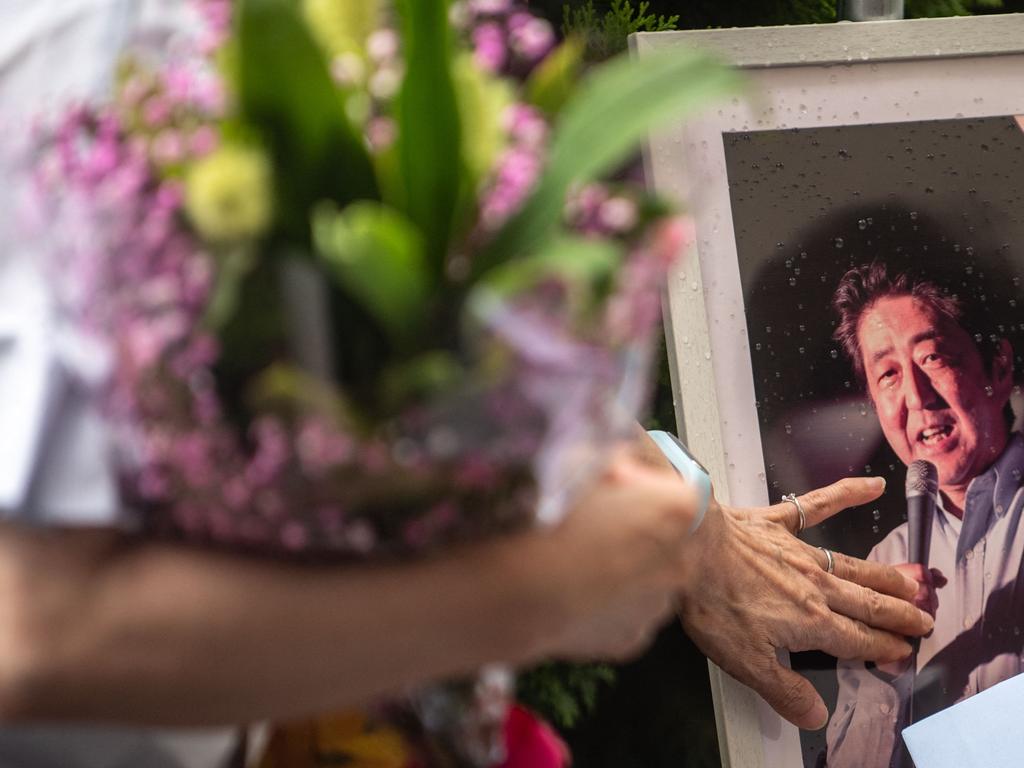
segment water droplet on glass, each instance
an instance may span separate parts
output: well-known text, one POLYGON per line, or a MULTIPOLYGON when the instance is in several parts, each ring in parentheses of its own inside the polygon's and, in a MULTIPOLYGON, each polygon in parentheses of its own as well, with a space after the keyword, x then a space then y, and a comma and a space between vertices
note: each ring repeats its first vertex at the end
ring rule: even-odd
POLYGON ((858 228, 861 230, 866 230, 868 224, 866 219, 860 219, 858 222, 858 228))
POLYGON ((830 355, 832 359, 837 359, 838 357, 838 351, 834 349, 830 351, 830 355))
POLYGON ((838 249, 842 249, 844 246, 844 239, 842 238, 835 238, 834 243, 835 247, 838 249))
POLYGON ((786 434, 792 434, 792 426, 788 423, 784 425, 784 427, 786 434))
POLYGON ((880 520, 881 514, 880 510, 879 509, 875 509, 872 513, 873 519, 877 521, 880 520))
POLYGON ((794 277, 790 277, 788 281, 788 282, 791 287, 796 285, 796 278, 794 277))
POLYGON ((873 525, 872 528, 872 532, 876 534, 880 533, 880 529, 878 525, 873 525))
POLYGON ((917 221, 919 214, 915 211, 911 211, 909 214, 909 218, 913 221, 917 221))

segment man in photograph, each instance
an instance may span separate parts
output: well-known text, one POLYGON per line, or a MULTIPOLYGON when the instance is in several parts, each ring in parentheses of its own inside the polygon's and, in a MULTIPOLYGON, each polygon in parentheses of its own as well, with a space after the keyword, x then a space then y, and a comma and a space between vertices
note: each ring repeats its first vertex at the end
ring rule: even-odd
POLYGON ((934 633, 921 641, 915 670, 910 662, 885 666, 843 661, 838 665, 839 699, 827 732, 829 768, 911 768, 899 734, 905 726, 1022 672, 1024 645, 1024 582, 1020 582, 1024 545, 1022 475, 1024 468, 1024 437, 1012 429, 1013 351, 1002 326, 995 324, 988 310, 992 306, 984 290, 970 288, 961 271, 956 281, 944 281, 926 272, 898 271, 878 262, 851 269, 841 280, 831 303, 839 318, 835 336, 865 387, 887 441, 904 465, 925 458, 937 467, 939 491, 932 526, 928 568, 908 563, 908 525, 904 522, 877 544, 867 558, 896 566, 922 583, 921 603, 935 614, 934 633))

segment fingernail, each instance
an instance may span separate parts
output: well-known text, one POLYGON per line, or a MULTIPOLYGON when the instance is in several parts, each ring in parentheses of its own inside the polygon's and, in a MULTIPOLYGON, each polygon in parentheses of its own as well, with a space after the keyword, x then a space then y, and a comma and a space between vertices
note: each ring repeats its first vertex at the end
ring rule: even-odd
POLYGON ((931 632, 935 625, 934 618, 928 613, 921 611, 925 621, 926 632, 931 632))
POLYGON ((819 717, 815 719, 818 724, 811 729, 816 731, 822 729, 827 725, 829 718, 829 713, 827 707, 821 702, 815 707, 815 713, 819 717))
POLYGON ((880 476, 876 476, 871 479, 872 483, 876 486, 879 491, 884 491, 886 485, 886 481, 884 477, 880 476))

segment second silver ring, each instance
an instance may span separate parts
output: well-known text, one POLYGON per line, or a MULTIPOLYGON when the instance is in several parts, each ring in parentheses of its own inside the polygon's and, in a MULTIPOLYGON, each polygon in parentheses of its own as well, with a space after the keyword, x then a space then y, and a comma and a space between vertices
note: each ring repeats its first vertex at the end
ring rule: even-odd
POLYGON ((824 547, 817 547, 826 555, 826 564, 825 571, 830 575, 834 575, 835 559, 832 551, 824 547))

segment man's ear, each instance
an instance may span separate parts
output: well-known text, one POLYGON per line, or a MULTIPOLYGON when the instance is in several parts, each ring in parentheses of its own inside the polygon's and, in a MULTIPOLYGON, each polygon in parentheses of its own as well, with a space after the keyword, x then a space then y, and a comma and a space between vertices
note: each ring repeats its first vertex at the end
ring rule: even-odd
POLYGON ((999 340, 995 353, 992 358, 990 376, 994 392, 1002 397, 1009 397, 1013 384, 1013 353, 1012 346, 1006 338, 999 340))

